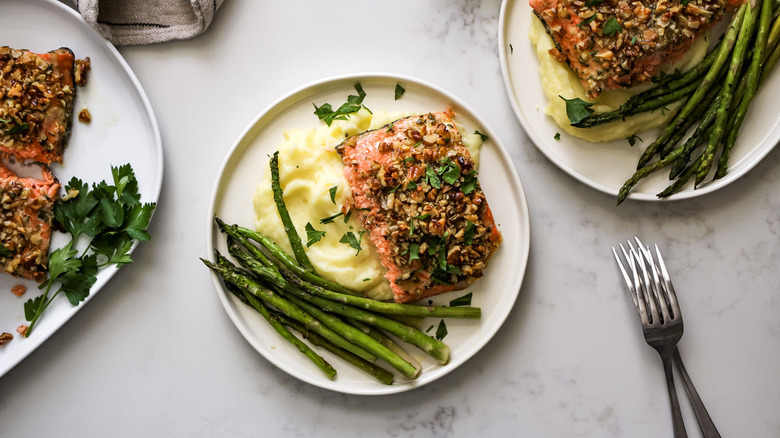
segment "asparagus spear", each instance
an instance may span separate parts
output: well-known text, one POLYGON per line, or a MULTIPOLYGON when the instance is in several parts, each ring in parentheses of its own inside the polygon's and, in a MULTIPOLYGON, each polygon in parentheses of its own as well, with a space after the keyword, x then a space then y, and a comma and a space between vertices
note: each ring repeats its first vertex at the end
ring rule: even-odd
MULTIPOLYGON (((398 321, 348 305, 339 303, 310 294, 284 278, 246 257, 236 254, 241 263, 246 263, 245 267, 261 278, 282 290, 287 294, 294 296, 306 303, 315 305, 328 312, 351 318, 382 329, 419 348, 441 363, 446 363, 449 359, 449 347, 442 342, 426 335, 416 328, 404 324, 398 321)), ((306 306, 295 300, 297 305, 311 312, 306 306)), ((365 346, 371 351, 386 360, 381 354, 365 346)), ((396 368, 403 372, 404 370, 396 368)))
POLYGON ((390 337, 383 332, 379 330, 353 319, 348 319, 349 323, 362 331, 384 345, 392 351, 414 366, 417 370, 422 371, 422 365, 390 337))
POLYGON ((256 299, 253 295, 243 291, 231 283, 224 282, 226 289, 232 293, 240 300, 247 305, 253 308, 265 318, 269 323, 284 339, 293 344, 296 348, 313 362, 330 380, 334 379, 337 373, 335 369, 324 359, 289 331, 280 320, 280 314, 276 314, 272 315, 266 307, 260 300, 256 299))
POLYGON ((366 298, 337 293, 304 281, 287 272, 282 271, 282 275, 290 282, 307 291, 315 295, 334 301, 350 305, 374 312, 386 314, 428 317, 455 318, 480 319, 482 310, 478 307, 464 307, 428 306, 421 305, 392 303, 378 301, 366 298))
POLYGON ((273 155, 270 161, 270 165, 273 196, 277 209, 296 259, 303 269, 316 274, 316 271, 305 252, 300 237, 297 232, 284 202, 283 193, 280 182, 278 163, 279 152, 277 150, 273 155))
POLYGON ((730 124, 726 142, 718 162, 718 166, 714 178, 719 179, 726 175, 730 153, 736 141, 737 136, 743 122, 749 106, 757 90, 760 75, 764 58, 764 54, 769 36, 772 13, 772 6, 773 0, 763 0, 760 8, 759 17, 759 23, 752 55, 752 59, 746 75, 746 89, 744 94, 738 94, 741 98, 734 117, 734 121, 730 124))
MULTIPOLYGON (((572 125, 581 128, 586 128, 595 126, 615 120, 624 118, 633 115, 658 109, 691 95, 698 87, 698 83, 693 82, 679 89, 670 90, 665 94, 661 94, 654 98, 641 101, 632 97, 616 110, 599 114, 589 116, 577 123, 572 125)), ((648 90, 650 91, 663 87, 659 87, 648 90)))
POLYGON ((220 264, 216 264, 204 259, 200 259, 204 264, 218 274, 226 281, 233 284, 243 291, 247 292, 279 309, 284 314, 302 323, 307 327, 340 347, 348 350, 355 354, 368 360, 374 360, 375 356, 364 348, 349 341, 345 337, 326 326, 296 305, 259 284, 248 276, 240 273, 235 266, 220 255, 216 254, 220 264))
POLYGON ((670 180, 679 177, 685 169, 687 164, 690 160, 691 153, 702 144, 709 135, 716 116, 716 110, 717 106, 711 106, 700 123, 691 135, 682 146, 682 152, 679 156, 673 163, 670 172, 670 180))
MULTIPOLYGON (((375 340, 359 330, 345 323, 338 318, 323 312, 337 313, 338 304, 331 302, 332 306, 318 302, 309 295, 299 293, 279 275, 272 270, 265 267, 250 258, 241 257, 239 262, 246 263, 245 267, 273 286, 288 299, 291 303, 317 318, 324 326, 328 327, 350 342, 359 346, 384 360, 408 378, 413 379, 419 375, 419 371, 411 364, 375 340)), ((376 358, 364 356, 353 350, 349 350, 367 360, 373 360, 376 358)), ((393 321, 398 327, 404 324, 393 321)), ((347 310, 347 314, 352 313, 347 310)))
POLYGON ((274 268, 275 266, 265 254, 258 248, 247 240, 245 236, 239 233, 235 230, 235 226, 229 225, 217 216, 214 219, 221 231, 228 235, 228 243, 233 239, 238 242, 247 250, 251 253, 253 257, 264 265, 270 268, 274 268))
POLYGON ((734 48, 725 80, 721 88, 719 105, 714 126, 697 172, 695 182, 696 187, 703 181, 710 171, 714 157, 716 147, 720 144, 729 116, 728 110, 732 102, 734 84, 739 76, 747 47, 753 33, 753 29, 758 15, 758 7, 754 7, 748 2, 741 7, 747 7, 734 48))
POLYGON ((312 283, 340 293, 358 296, 363 294, 323 278, 311 272, 304 269, 299 265, 270 239, 262 234, 241 226, 235 225, 233 230, 247 238, 260 244, 283 266, 289 269, 302 278, 312 283))
POLYGON ((285 317, 284 315, 278 315, 277 317, 281 323, 290 327, 297 331, 306 339, 315 345, 325 349, 371 376, 383 384, 391 385, 394 381, 394 377, 392 373, 373 363, 365 360, 345 350, 334 345, 295 321, 285 317))

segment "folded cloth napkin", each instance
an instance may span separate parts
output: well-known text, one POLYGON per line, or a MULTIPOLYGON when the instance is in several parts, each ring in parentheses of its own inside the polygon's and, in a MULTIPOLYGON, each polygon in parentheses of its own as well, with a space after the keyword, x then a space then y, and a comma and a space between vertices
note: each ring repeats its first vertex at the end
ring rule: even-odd
POLYGON ((75 0, 76 7, 89 24, 96 28, 100 33, 115 45, 134 45, 155 43, 177 39, 187 39, 198 35, 207 29, 223 0, 75 0))

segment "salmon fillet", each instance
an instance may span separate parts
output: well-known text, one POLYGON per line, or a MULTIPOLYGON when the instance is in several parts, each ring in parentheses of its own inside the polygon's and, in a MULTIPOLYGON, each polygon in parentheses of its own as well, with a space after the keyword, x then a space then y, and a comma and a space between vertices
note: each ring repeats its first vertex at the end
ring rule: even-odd
POLYGON ((89 61, 76 61, 73 53, 70 49, 62 48, 46 53, 38 54, 25 50, 19 50, 4 46, 0 48, 0 151, 10 154, 21 160, 30 160, 43 163, 62 162, 62 157, 71 129, 76 84, 85 80, 89 61))
POLYGON ((353 193, 353 206, 379 255, 397 302, 410 302, 441 293, 464 288, 482 276, 488 261, 501 242, 501 236, 479 183, 471 156, 454 124, 452 110, 399 119, 382 128, 351 137, 336 147, 345 165, 345 175, 353 193))
POLYGON ((687 52, 695 38, 721 19, 726 12, 741 4, 742 0, 612 0, 530 0, 530 6, 541 21, 556 45, 550 52, 558 61, 567 62, 582 83, 588 97, 594 98, 604 91, 628 87, 642 83, 659 74, 664 65, 679 60, 687 52))
POLYGON ((41 282, 45 279, 48 262, 48 253, 51 236, 54 203, 58 197, 60 185, 46 168, 42 168, 42 179, 20 177, 4 166, 0 164, 0 213, 2 217, 0 224, 0 265, 4 272, 23 278, 41 282))

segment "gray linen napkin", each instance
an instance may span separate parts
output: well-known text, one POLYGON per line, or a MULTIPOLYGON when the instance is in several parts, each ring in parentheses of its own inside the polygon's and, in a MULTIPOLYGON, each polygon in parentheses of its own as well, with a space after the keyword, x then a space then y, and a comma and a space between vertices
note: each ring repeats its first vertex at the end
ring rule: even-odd
POLYGON ((207 29, 223 0, 75 0, 76 7, 88 23, 94 27, 105 37, 115 45, 134 45, 155 43, 177 39, 187 39, 198 35, 207 29))

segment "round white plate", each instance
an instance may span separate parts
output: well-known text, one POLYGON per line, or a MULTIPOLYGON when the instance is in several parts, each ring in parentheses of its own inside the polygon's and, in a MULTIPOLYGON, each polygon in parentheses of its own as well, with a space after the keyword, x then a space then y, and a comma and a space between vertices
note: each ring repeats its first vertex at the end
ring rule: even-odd
MULTIPOLYGON (((527 0, 504 0, 500 11, 498 40, 501 67, 506 89, 515 114, 528 135, 536 145, 550 160, 576 179, 598 190, 614 195, 635 170, 638 159, 644 149, 657 135, 657 130, 638 135, 645 141, 630 147, 626 139, 603 143, 591 143, 571 136, 562 131, 545 112, 548 101, 541 88, 537 59, 528 35, 532 11, 527 0), (560 131, 561 140, 555 140, 554 135, 560 131)), ((780 102, 775 97, 780 95, 780 75, 776 72, 764 86, 751 105, 750 111, 740 131, 740 136, 731 155, 729 173, 719 180, 701 185, 695 191, 691 184, 679 193, 667 199, 683 199, 705 194, 721 188, 743 175, 759 162, 780 141, 780 102)), ((656 195, 669 185, 668 171, 661 170, 640 182, 629 195, 629 199, 648 200, 659 200, 656 195)))
MULTIPOLYGON (((52 171, 63 185, 75 176, 88 183, 112 180, 110 167, 131 163, 138 180, 142 202, 157 202, 161 188, 163 171, 163 154, 159 130, 150 105, 138 81, 119 53, 71 9, 57 1, 37 0, 3 0, 0 4, 0 44, 42 53, 62 47, 69 47, 79 59, 90 57, 92 66, 87 85, 78 89, 74 107, 74 114, 86 107, 92 115, 92 121, 89 125, 74 120, 69 144, 64 154, 64 164, 51 165, 52 171)), ((11 342, 0 347, 0 377, 36 348, 85 305, 73 306, 63 296, 55 299, 38 322, 29 338, 23 338, 14 331, 18 326, 26 323, 23 308, 24 302, 40 293, 35 283, 22 281, 3 274, 0 278, 0 332, 5 331, 15 335, 11 342), (17 297, 9 291, 13 286, 22 283, 28 287, 24 297, 17 297)), ((88 299, 97 293, 116 272, 116 268, 102 269, 88 299)), ((54 233, 52 248, 64 245, 68 239, 61 233, 54 233)))
MULTIPOLYGON (((480 182, 503 236, 503 243, 492 259, 485 276, 466 291, 457 291, 434 298, 434 302, 443 304, 470 291, 474 292, 472 305, 481 307, 483 312, 480 320, 447 320, 446 324, 449 334, 443 339, 451 348, 451 361, 443 367, 413 347, 407 348, 423 365, 422 376, 412 381, 398 377, 392 386, 381 384, 326 352, 321 353, 339 372, 334 381, 329 380, 304 356, 274 331, 260 315, 240 302, 227 291, 218 277, 213 276, 216 291, 228 315, 248 342, 268 360, 291 375, 311 384, 339 392, 355 394, 389 394, 416 388, 433 381, 461 365, 489 341, 503 323, 512 308, 520 289, 528 257, 530 240, 529 216, 524 192, 510 158, 493 130, 463 102, 443 90, 412 78, 383 74, 360 74, 322 80, 305 86, 290 93, 271 105, 256 118, 240 136, 225 160, 214 188, 207 243, 210 255, 215 248, 227 255, 224 238, 211 220, 215 215, 230 223, 236 223, 252 228, 255 221, 251 195, 260 182, 269 158, 283 139, 282 133, 285 128, 303 128, 317 126, 320 122, 313 112, 313 104, 331 103, 335 108, 345 102, 348 95, 355 94, 354 84, 359 81, 366 93, 364 105, 373 110, 420 112, 441 111, 452 105, 458 120, 469 133, 478 130, 490 137, 483 145, 480 157, 480 182), (401 84, 407 91, 398 101, 394 100, 395 84, 401 84)), ((432 319, 423 323, 422 329, 439 322, 432 319)))

